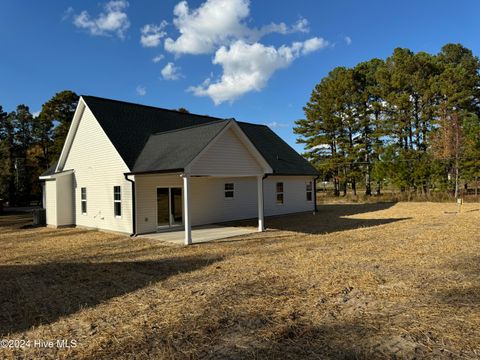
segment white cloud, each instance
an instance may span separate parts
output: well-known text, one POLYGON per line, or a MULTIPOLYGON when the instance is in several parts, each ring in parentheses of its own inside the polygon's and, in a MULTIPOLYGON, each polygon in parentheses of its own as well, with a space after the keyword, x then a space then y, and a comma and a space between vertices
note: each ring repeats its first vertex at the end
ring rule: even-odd
POLYGON ((161 54, 157 56, 152 59, 153 62, 156 63, 157 63, 164 59, 164 56, 165 55, 161 54))
POLYGON ((40 115, 41 111, 42 110, 40 110, 32 112, 32 116, 34 117, 38 117, 40 115))
POLYGON ((301 51, 303 55, 306 55, 310 53, 326 47, 329 45, 328 41, 322 38, 317 37, 313 37, 303 42, 301 51))
POLYGON ((146 87, 141 85, 139 85, 136 87, 136 91, 137 95, 141 96, 145 96, 147 92, 146 89, 146 87))
POLYGON ((292 29, 294 33, 296 31, 298 32, 307 33, 310 31, 309 27, 309 23, 307 19, 303 18, 301 18, 293 25, 292 29))
POLYGON ((223 73, 219 81, 212 83, 209 78, 201 85, 187 89, 192 92, 197 96, 208 96, 213 100, 216 105, 226 101, 233 101, 244 94, 251 91, 259 91, 266 86, 268 81, 275 71, 289 66, 294 60, 300 56, 327 46, 328 42, 321 38, 312 38, 302 42, 296 42, 289 46, 282 45, 279 49, 272 46, 266 46, 260 43, 249 44, 239 39, 229 47, 223 46, 216 51, 213 63, 222 66, 223 73))
POLYGON ((255 42, 265 35, 272 33, 288 34, 294 32, 308 32, 308 23, 306 19, 300 18, 291 28, 284 23, 273 23, 264 26, 259 29, 249 28, 245 22, 250 13, 249 0, 207 0, 196 9, 190 10, 187 1, 182 1, 175 6, 173 23, 180 33, 178 39, 166 38, 165 43, 165 50, 177 54, 204 54, 213 53, 219 46, 228 45, 233 41, 240 40, 255 42))
POLYGON ((161 70, 161 74, 164 80, 177 80, 181 78, 182 76, 180 72, 180 68, 174 65, 174 63, 170 62, 161 70))
POLYGON ((201 54, 210 53, 214 51, 217 45, 222 44, 230 38, 237 36, 245 31, 245 27, 241 22, 249 13, 249 4, 247 0, 208 0, 197 9, 190 12, 187 1, 182 1, 175 6, 174 11, 174 24, 182 34, 175 40, 168 38, 165 41, 165 49, 170 52, 177 53, 201 54))
POLYGON ((349 45, 352 43, 352 40, 350 36, 345 36, 344 39, 346 44, 349 45))
POLYGON ((317 153, 322 154, 325 156, 331 155, 331 149, 330 145, 326 144, 321 144, 314 146, 311 148, 310 148, 309 152, 314 153, 314 152, 317 153))
POLYGON ((288 127, 288 124, 284 123, 279 123, 275 121, 271 122, 266 124, 263 124, 271 128, 283 128, 288 127))
MULTIPOLYGON (((294 24, 287 25, 283 22, 278 23, 274 22, 258 27, 250 26, 250 0, 205 0, 196 8, 189 8, 187 0, 181 0, 174 8, 173 24, 180 34, 176 37, 172 36, 164 38, 164 49, 178 57, 184 54, 198 55, 203 54, 214 54, 212 64, 221 66, 222 72, 218 79, 210 75, 202 84, 186 89, 197 96, 209 96, 216 105, 226 102, 232 102, 244 94, 251 91, 260 91, 267 85, 268 81, 277 70, 288 67, 296 59, 330 45, 327 41, 320 37, 312 37, 304 41, 295 42, 290 45, 283 45, 279 47, 262 44, 261 39, 265 36, 273 33, 285 35, 295 33, 306 33, 310 31, 309 21, 301 16, 294 24)), ((172 63, 168 63, 162 70, 163 79, 178 79, 181 75, 178 68, 172 63)), ((271 126, 280 126, 276 124, 271 126)))
POLYGON ((92 18, 87 11, 83 11, 79 14, 74 16, 73 24, 77 27, 88 31, 92 36, 109 36, 113 34, 124 40, 125 34, 130 25, 127 15, 125 11, 129 4, 126 0, 113 0, 108 2, 104 6, 104 11, 99 14, 96 18, 92 18))
POLYGON ((69 19, 72 15, 74 11, 73 7, 68 7, 64 12, 63 16, 62 17, 62 21, 65 21, 69 19))
POLYGON ((142 27, 141 32, 141 36, 140 41, 143 47, 156 47, 160 44, 161 40, 166 34, 164 29, 168 23, 166 21, 162 21, 159 25, 153 24, 148 24, 142 27))

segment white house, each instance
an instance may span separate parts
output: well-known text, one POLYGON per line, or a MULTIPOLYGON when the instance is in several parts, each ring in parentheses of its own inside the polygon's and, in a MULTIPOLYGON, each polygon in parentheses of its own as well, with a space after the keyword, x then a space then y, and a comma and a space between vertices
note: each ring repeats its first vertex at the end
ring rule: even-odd
POLYGON ((161 231, 175 227, 185 231, 185 244, 191 243, 191 226, 258 217, 259 232, 264 229, 264 216, 316 210, 315 187, 316 170, 302 157, 266 126, 204 116, 89 96, 81 96, 58 163, 42 175, 47 224, 54 227, 71 225, 129 233, 133 235, 161 231))

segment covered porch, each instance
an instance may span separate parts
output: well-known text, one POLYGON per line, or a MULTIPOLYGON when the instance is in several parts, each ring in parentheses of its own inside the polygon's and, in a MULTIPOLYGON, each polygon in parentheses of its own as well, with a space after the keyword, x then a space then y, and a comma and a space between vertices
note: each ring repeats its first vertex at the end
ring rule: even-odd
MULTIPOLYGON (((202 226, 195 226, 191 228, 191 238, 193 244, 203 243, 218 240, 222 240, 254 233, 258 231, 258 229, 251 227, 237 227, 217 225, 206 225, 202 226)), ((185 233, 183 228, 179 228, 174 230, 141 235, 139 237, 165 242, 176 245, 181 245, 185 244, 185 233)))
POLYGON ((185 245, 227 238, 264 230, 264 216, 263 175, 250 176, 242 175, 195 176, 182 172, 171 173, 135 175, 135 235, 185 245), (215 225, 224 222, 245 219, 254 218, 258 219, 257 227, 238 227, 215 225))
POLYGON ((133 175, 135 184, 135 234, 142 234, 168 230, 174 227, 183 227, 184 244, 188 245, 195 241, 192 234, 192 227, 258 217, 258 231, 264 231, 264 209, 263 182, 264 174, 271 174, 273 170, 235 121, 230 120, 225 122, 214 122, 205 126, 191 127, 182 130, 162 133, 150 137, 142 152, 136 162, 133 171, 125 175, 133 175))

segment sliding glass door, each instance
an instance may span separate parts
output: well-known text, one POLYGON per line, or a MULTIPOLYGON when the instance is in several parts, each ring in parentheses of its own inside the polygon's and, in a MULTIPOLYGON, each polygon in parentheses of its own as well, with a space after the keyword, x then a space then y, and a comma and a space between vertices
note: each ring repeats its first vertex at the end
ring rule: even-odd
POLYGON ((169 199, 169 188, 157 188, 157 223, 158 227, 170 226, 170 222, 169 199))
POLYGON ((171 225, 182 225, 182 189, 180 188, 171 188, 170 191, 170 196, 171 218, 171 225))
POLYGON ((182 225, 182 188, 157 188, 157 224, 159 228, 169 227, 177 225, 182 225))

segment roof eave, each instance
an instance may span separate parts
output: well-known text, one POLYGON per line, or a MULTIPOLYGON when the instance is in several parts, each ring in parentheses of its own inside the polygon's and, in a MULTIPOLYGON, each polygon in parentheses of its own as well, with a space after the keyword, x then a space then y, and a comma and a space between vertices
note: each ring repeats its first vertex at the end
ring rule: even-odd
POLYGON ((169 169, 155 170, 137 171, 133 171, 126 173, 123 174, 125 175, 142 175, 153 174, 172 173, 182 173, 184 172, 184 168, 179 168, 175 169, 169 169))
POLYGON ((321 175, 318 173, 275 173, 275 172, 271 174, 268 175, 273 176, 316 176, 314 177, 321 175))
POLYGON ((48 175, 43 175, 39 176, 39 179, 42 180, 52 180, 64 175, 72 174, 75 171, 70 169, 68 170, 67 170, 55 173, 48 175))

